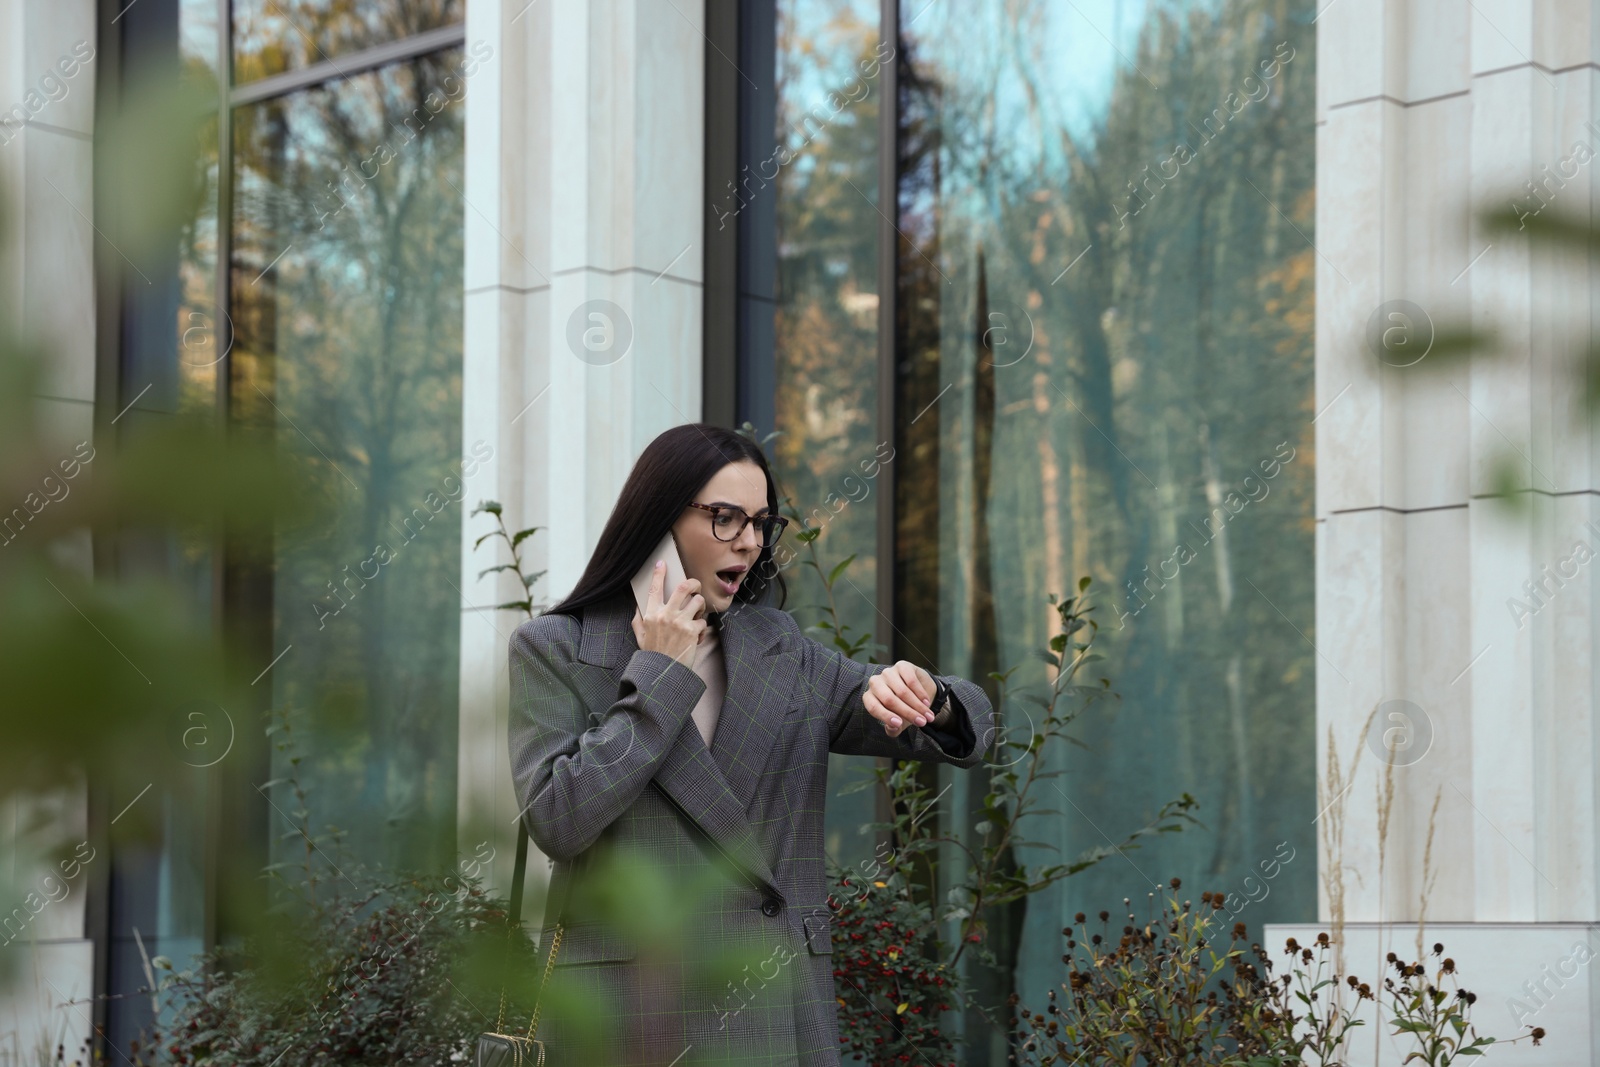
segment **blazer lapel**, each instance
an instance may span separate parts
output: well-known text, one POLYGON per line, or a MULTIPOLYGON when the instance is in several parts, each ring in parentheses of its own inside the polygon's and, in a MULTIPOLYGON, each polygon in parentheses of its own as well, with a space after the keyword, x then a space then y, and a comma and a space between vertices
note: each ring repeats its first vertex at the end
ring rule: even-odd
POLYGON ((778 668, 786 662, 782 655, 792 650, 781 630, 748 604, 736 604, 724 618, 721 637, 727 672, 727 689, 710 749, 713 760, 744 810, 750 810, 763 772, 775 747, 774 743, 792 693, 778 668))
MULTIPOLYGON (((769 699, 773 657, 785 650, 781 631, 747 606, 741 605, 724 619, 722 642, 728 674, 727 690, 710 752, 690 719, 660 759, 653 782, 733 861, 768 892, 776 895, 775 878, 746 814, 766 759, 770 755, 772 730, 751 730, 761 713, 762 699, 769 699), (750 751, 751 742, 766 739, 759 752, 750 751)), ((592 605, 584 609, 578 660, 606 668, 620 686, 621 676, 638 645, 631 626, 635 608, 631 599, 611 605, 592 605)), ((784 703, 768 709, 768 714, 783 715, 784 703)))

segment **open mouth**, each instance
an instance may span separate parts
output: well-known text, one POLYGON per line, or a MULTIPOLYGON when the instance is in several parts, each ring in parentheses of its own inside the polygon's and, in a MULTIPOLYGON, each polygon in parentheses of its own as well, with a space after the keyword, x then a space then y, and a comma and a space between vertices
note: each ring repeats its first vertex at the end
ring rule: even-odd
POLYGON ((725 595, 732 595, 737 591, 746 568, 738 567, 716 572, 717 578, 725 595))

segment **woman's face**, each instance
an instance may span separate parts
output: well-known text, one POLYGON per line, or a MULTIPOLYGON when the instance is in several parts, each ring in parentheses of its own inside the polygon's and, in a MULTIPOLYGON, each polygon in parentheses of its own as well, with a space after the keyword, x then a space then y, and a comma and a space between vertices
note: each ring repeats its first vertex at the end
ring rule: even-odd
MULTIPOLYGON (((687 507, 674 525, 673 531, 687 578, 698 579, 709 611, 726 611, 755 564, 762 548, 758 523, 752 522, 732 541, 720 541, 713 531, 712 512, 687 507)), ((765 513, 767 500, 766 478, 754 461, 743 460, 726 465, 711 478, 694 498, 695 503, 739 506, 747 515, 758 517, 765 513)))

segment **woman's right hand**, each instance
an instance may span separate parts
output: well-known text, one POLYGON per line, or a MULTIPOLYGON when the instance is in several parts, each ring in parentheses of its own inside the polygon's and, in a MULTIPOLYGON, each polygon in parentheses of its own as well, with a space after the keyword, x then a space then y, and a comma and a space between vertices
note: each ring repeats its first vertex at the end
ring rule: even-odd
POLYGON ((636 612, 631 622, 640 650, 660 652, 693 669, 696 649, 708 625, 702 617, 706 602, 699 593, 700 583, 698 579, 684 579, 664 603, 665 565, 658 560, 652 578, 644 612, 636 612))

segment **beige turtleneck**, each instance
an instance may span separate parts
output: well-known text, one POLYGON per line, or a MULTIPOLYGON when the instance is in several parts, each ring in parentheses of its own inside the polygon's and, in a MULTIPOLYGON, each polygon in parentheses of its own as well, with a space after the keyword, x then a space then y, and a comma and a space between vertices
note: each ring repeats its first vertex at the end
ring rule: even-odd
POLYGON ((693 670, 705 683, 705 689, 692 712, 692 718, 708 750, 717 724, 726 689, 726 666, 720 639, 714 627, 707 627, 696 651, 693 670))

